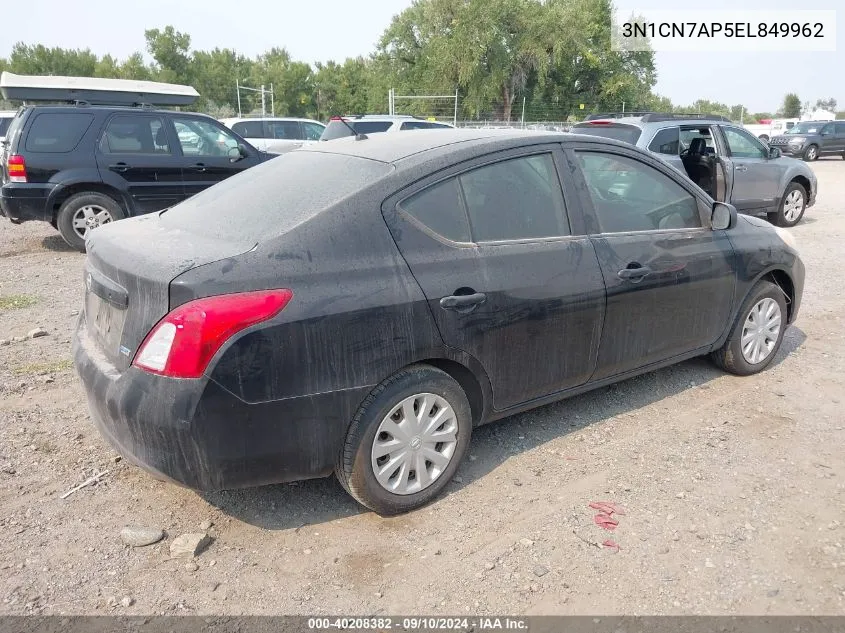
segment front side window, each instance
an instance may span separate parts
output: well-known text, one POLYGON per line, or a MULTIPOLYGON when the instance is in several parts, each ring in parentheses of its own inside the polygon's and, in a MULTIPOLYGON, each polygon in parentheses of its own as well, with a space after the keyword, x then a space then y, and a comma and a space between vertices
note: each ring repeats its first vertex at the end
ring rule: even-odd
POLYGON ((630 158, 613 154, 598 152, 576 152, 601 233, 615 233, 658 230, 700 228, 702 223, 695 197, 673 180, 653 167, 630 158))
POLYGON ((767 152, 763 146, 755 137, 744 130, 730 127, 723 128, 730 155, 733 157, 746 158, 767 158, 767 152))
POLYGON ((67 112, 60 113, 42 113, 36 114, 27 136, 25 145, 27 152, 64 153, 71 152, 80 142, 94 120, 94 115, 85 113, 67 112))
POLYGON ((648 147, 650 151, 658 153, 677 156, 679 152, 679 128, 675 127, 661 129, 654 137, 648 147))
POLYGON ((173 122, 176 129, 182 151, 184 155, 203 157, 223 157, 228 156, 230 149, 238 147, 238 139, 227 129, 204 120, 185 117, 174 117, 173 122))
POLYGON ((110 119, 100 144, 101 152, 112 154, 171 154, 163 119, 156 117, 133 115, 119 115, 110 119))

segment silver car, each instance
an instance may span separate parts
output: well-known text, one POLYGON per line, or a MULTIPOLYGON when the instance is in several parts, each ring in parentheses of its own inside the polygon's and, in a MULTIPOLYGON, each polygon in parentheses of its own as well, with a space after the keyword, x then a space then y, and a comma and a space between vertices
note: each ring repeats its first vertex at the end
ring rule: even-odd
POLYGON ((806 209, 816 202, 817 180, 812 170, 801 161, 783 156, 780 149, 768 146, 742 127, 721 116, 641 113, 636 116, 595 115, 572 127, 572 132, 618 139, 651 151, 689 177, 715 200, 732 203, 742 214, 765 215, 775 225, 790 228, 800 221, 806 209))

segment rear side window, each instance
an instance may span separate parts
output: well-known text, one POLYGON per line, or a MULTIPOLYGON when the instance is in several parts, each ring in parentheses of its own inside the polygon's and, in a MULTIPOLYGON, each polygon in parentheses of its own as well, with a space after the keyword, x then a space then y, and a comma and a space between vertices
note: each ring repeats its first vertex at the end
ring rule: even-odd
POLYGON ((319 140, 325 128, 323 125, 317 123, 307 122, 303 122, 302 125, 304 131, 304 135, 306 140, 316 141, 319 140))
POLYGON ((170 154, 170 149, 165 128, 162 119, 155 117, 132 115, 120 115, 112 118, 109 122, 100 145, 101 149, 104 153, 117 154, 170 154))
POLYGON ((591 135, 618 140, 632 144, 636 144, 641 134, 641 130, 638 127, 624 124, 596 122, 576 125, 571 129, 574 133, 591 135))
POLYGON ((26 151, 36 153, 66 153, 72 151, 79 143, 91 125, 94 119, 94 115, 85 113, 71 112, 64 112, 60 113, 44 113, 36 114, 33 122, 29 129, 25 145, 26 151))
POLYGON ((301 131, 299 122, 295 121, 270 121, 266 123, 268 130, 268 137, 272 139, 287 140, 297 140, 301 139, 301 131))
POLYGON ((563 197, 553 158, 549 153, 503 161, 475 169, 460 176, 473 236, 476 242, 552 237, 570 234, 565 216, 563 197))
POLYGON ((679 128, 673 127, 660 130, 652 140, 648 147, 650 151, 658 153, 677 156, 679 153, 679 128))
POLYGON ((232 126, 232 130, 237 134, 244 138, 251 138, 258 139, 265 138, 264 127, 263 121, 247 121, 236 123, 232 126))
POLYGON ((438 234, 457 242, 483 242, 555 237, 570 234, 561 189, 553 159, 550 153, 501 161, 474 169, 423 190, 400 203, 399 207, 438 234))
POLYGON ((429 129, 447 129, 450 127, 445 125, 434 122, 422 121, 410 121, 402 123, 400 130, 429 129))
POLYGON ((458 242, 467 242, 471 241, 467 217, 461 199, 461 192, 458 180, 454 178, 450 178, 413 195, 400 203, 399 208, 407 213, 436 233, 450 240, 458 242))
POLYGON ((835 133, 838 135, 845 135, 845 122, 837 122, 835 125, 835 133))

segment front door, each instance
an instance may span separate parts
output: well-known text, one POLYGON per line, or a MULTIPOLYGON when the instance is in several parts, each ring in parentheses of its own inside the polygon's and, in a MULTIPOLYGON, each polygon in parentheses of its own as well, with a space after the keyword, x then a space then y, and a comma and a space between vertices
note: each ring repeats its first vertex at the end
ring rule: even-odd
POLYGON ((180 145, 185 192, 189 197, 231 176, 259 163, 260 159, 257 151, 250 146, 244 146, 248 155, 240 158, 231 157, 230 152, 238 147, 241 141, 222 125, 205 117, 193 117, 189 115, 173 115, 172 120, 180 145))
POLYGON ((114 115, 109 119, 98 143, 97 156, 98 169, 104 182, 127 194, 132 204, 131 214, 142 214, 161 210, 183 201, 185 195, 182 178, 181 160, 174 148, 163 118, 154 114, 132 113, 114 115))
POLYGON ((421 182, 384 203, 385 218, 401 252, 422 289, 445 344, 473 356, 483 367, 492 385, 494 409, 501 410, 586 382, 594 369, 604 304, 604 282, 590 239, 572 232, 557 168, 562 156, 558 145, 544 145, 465 163, 421 182))
POLYGON ((715 232, 710 229, 704 200, 670 170, 621 150, 601 150, 580 149, 568 154, 574 174, 583 177, 585 186, 580 187, 585 207, 590 211, 587 226, 599 260, 607 291, 607 304, 594 381, 618 375, 712 345, 722 334, 730 313, 735 281, 733 266, 733 249, 724 231, 715 232))
POLYGON ((776 206, 780 192, 781 173, 786 169, 782 161, 778 164, 777 159, 769 159, 768 147, 747 131, 740 128, 725 125, 721 127, 727 149, 727 153, 733 166, 733 185, 731 202, 739 210, 747 211, 764 209, 776 206))

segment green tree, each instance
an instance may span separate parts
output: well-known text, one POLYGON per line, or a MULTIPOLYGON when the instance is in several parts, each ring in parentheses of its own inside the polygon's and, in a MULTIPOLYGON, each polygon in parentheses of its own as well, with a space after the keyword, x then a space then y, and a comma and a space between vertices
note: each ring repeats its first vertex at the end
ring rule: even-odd
POLYGON ((190 84, 193 78, 191 74, 190 35, 178 32, 171 26, 166 26, 164 30, 150 29, 145 31, 146 47, 148 52, 153 58, 157 65, 156 79, 167 83, 190 84))
POLYGON ((816 108, 835 112, 837 107, 837 99, 831 97, 827 99, 818 99, 816 103, 816 108))
POLYGON ((795 118, 800 117, 802 109, 801 101, 797 94, 793 93, 789 93, 785 95, 781 111, 785 118, 795 118))

